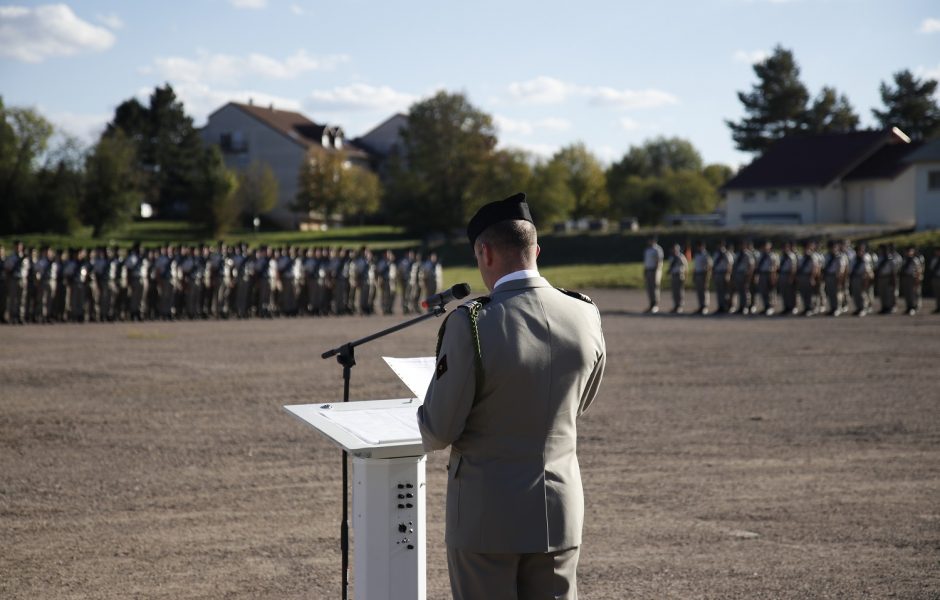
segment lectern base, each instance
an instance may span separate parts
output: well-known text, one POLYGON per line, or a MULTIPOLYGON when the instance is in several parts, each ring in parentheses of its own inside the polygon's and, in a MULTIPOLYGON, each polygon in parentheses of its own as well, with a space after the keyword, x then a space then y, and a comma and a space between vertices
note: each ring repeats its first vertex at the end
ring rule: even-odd
POLYGON ((380 459, 352 458, 352 488, 354 571, 353 587, 355 600, 425 600, 426 596, 425 476, 426 456, 380 459))

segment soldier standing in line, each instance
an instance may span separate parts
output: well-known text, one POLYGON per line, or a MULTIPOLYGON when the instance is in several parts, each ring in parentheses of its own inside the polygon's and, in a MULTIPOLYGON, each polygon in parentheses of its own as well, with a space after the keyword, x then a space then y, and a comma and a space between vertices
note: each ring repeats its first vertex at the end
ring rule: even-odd
POLYGON ((29 258, 29 271, 27 275, 26 288, 26 301, 24 305, 24 318, 26 322, 31 323, 36 322, 36 318, 38 311, 38 299, 39 295, 38 272, 36 268, 37 263, 40 257, 39 251, 35 248, 31 246, 26 249, 26 254, 29 258))
POLYGON ((98 282, 101 297, 100 314, 101 321, 113 322, 115 318, 115 308, 118 292, 117 286, 119 273, 116 266, 117 254, 114 247, 104 247, 103 266, 102 270, 103 276, 98 282))
POLYGON ((154 284, 153 288, 157 294, 156 312, 159 319, 168 320, 172 317, 172 311, 173 299, 172 288, 173 284, 172 275, 173 266, 172 261, 172 247, 168 244, 166 244, 155 259, 153 272, 154 284))
POLYGON ((55 318, 55 300, 57 288, 59 265, 56 260, 55 253, 52 248, 44 246, 42 255, 37 264, 38 297, 36 319, 39 323, 49 323, 55 318))
POLYGON ((885 245, 880 253, 879 261, 876 267, 876 272, 881 308, 878 314, 890 314, 896 311, 898 275, 900 265, 896 257, 893 245, 885 245))
POLYGON ((788 240, 784 243, 780 258, 780 265, 778 273, 778 283, 777 288, 783 304, 783 309, 780 314, 783 315, 791 315, 795 313, 797 304, 796 293, 797 289, 796 284, 796 274, 798 261, 793 242, 788 240))
POLYGON ((845 254, 839 242, 829 241, 824 272, 828 311, 829 316, 837 317, 841 314, 844 303, 842 291, 845 286, 845 282, 848 264, 845 254))
POLYGON ((716 294, 717 314, 724 314, 730 312, 731 308, 731 295, 730 280, 733 269, 734 261, 734 254, 728 250, 725 240, 720 240, 718 248, 715 253, 713 263, 714 284, 716 294))
POLYGON ((648 298, 649 305, 645 312, 656 314, 659 310, 660 286, 664 256, 663 250, 659 244, 656 236, 652 236, 648 238, 643 260, 644 268, 644 281, 648 298))
POLYGON ((179 294, 181 301, 177 311, 177 316, 181 317, 185 314, 190 320, 195 319, 197 298, 196 281, 195 247, 183 246, 181 249, 181 255, 178 263, 179 287, 179 294))
POLYGON ((115 286, 114 307, 113 312, 115 320, 126 321, 129 317, 129 305, 130 295, 128 274, 126 268, 126 260, 128 252, 122 248, 114 247, 114 256, 112 260, 112 269, 116 273, 115 280, 115 286))
POLYGON ((78 251, 74 248, 70 248, 67 252, 64 260, 62 264, 62 286, 66 292, 64 302, 64 306, 63 321, 75 321, 75 311, 72 305, 76 302, 77 290, 77 272, 79 264, 78 259, 78 251))
POLYGON ((799 263, 796 276, 800 295, 802 302, 804 316, 811 316, 815 314, 816 310, 816 290, 820 273, 820 267, 817 256, 816 249, 816 243, 811 240, 806 243, 804 249, 804 253, 799 263))
POLYGON ((409 285, 411 293, 409 300, 410 307, 413 312, 418 313, 422 311, 420 304, 422 296, 421 282, 422 284, 421 269, 424 262, 424 257, 421 252, 417 252, 414 261, 411 266, 409 277, 409 285))
POLYGON ((845 277, 843 277, 841 291, 842 303, 841 312, 846 313, 849 309, 849 300, 850 300, 848 272, 849 267, 854 261, 856 256, 856 252, 851 242, 848 238, 844 238, 841 243, 840 247, 845 259, 846 271, 845 277))
POLYGON ((335 266, 336 269, 333 276, 334 282, 333 299, 334 307, 332 313, 339 315, 343 315, 348 313, 349 301, 349 276, 351 268, 351 251, 348 249, 343 249, 339 252, 335 266))
POLYGON ((301 301, 299 303, 302 310, 305 314, 315 315, 317 303, 316 298, 319 290, 318 286, 317 269, 318 266, 319 248, 307 247, 303 253, 302 266, 303 288, 301 301))
POLYGON ((81 323, 91 320, 93 307, 92 296, 90 289, 93 285, 94 277, 91 258, 95 249, 87 250, 80 248, 77 255, 77 265, 75 273, 75 286, 72 303, 73 321, 81 323))
POLYGON ((256 274, 258 289, 258 315, 263 318, 272 318, 272 294, 277 275, 276 267, 271 250, 266 246, 262 246, 255 264, 256 274))
POLYGON ((436 252, 431 251, 421 267, 421 293, 418 298, 416 312, 420 307, 420 303, 426 298, 438 293, 443 288, 443 271, 436 252))
POLYGON ((914 316, 920 307, 921 295, 921 286, 923 281, 924 271, 924 259, 917 251, 915 246, 911 245, 906 248, 905 255, 900 270, 900 289, 906 304, 906 313, 910 316, 914 316))
POLYGON ((379 302, 383 314, 388 315, 393 314, 397 278, 397 266, 393 252, 386 249, 379 259, 376 266, 376 285, 378 290, 379 302))
POLYGON ((358 281, 359 296, 358 301, 359 304, 358 309, 361 315, 370 315, 374 313, 375 290, 376 286, 375 281, 375 266, 372 251, 363 246, 356 268, 356 273, 358 281))
POLYGON ((748 314, 751 310, 753 300, 751 296, 751 286, 754 275, 756 263, 754 256, 751 251, 751 246, 750 242, 746 241, 741 244, 740 249, 735 259, 733 275, 733 281, 738 300, 737 309, 733 312, 744 315, 748 314))
POLYGON ((929 275, 931 278, 931 284, 936 306, 933 312, 935 314, 940 314, 940 246, 934 247, 934 253, 929 266, 929 275))
POLYGON ((693 281, 696 291, 698 306, 695 314, 708 315, 709 295, 708 288, 712 270, 713 264, 712 258, 707 251, 704 241, 699 240, 695 243, 696 250, 693 260, 693 281))
POLYGON ((242 245, 238 254, 235 260, 236 267, 235 312, 238 318, 243 319, 248 318, 250 314, 252 290, 252 284, 254 277, 254 270, 255 258, 245 245, 242 245))
POLYGON ((402 313, 406 315, 411 312, 411 303, 410 305, 411 296, 410 279, 411 269, 415 259, 415 254, 414 250, 407 250, 397 264, 397 285, 401 303, 402 313))
POLYGON ((127 275, 129 292, 128 311, 128 316, 131 321, 140 321, 146 313, 144 302, 148 296, 149 282, 149 266, 147 257, 142 255, 139 242, 135 242, 124 261, 124 269, 127 275))
POLYGON ((754 314, 756 310, 756 305, 758 294, 758 280, 759 274, 756 267, 760 258, 760 253, 755 246, 752 240, 747 239, 747 250, 751 258, 753 268, 749 282, 749 298, 748 314, 754 314))
POLYGON ((758 292, 761 297, 763 314, 769 316, 774 314, 775 298, 775 292, 777 285, 780 259, 774 251, 770 240, 766 240, 763 245, 763 249, 760 256, 756 269, 757 273, 758 292))
POLYGON ((13 251, 4 263, 8 292, 7 304, 9 313, 9 324, 23 324, 25 319, 25 308, 30 266, 30 261, 25 252, 23 243, 18 240, 13 243, 13 251))
POLYGON ((672 313, 681 313, 683 310, 685 281, 688 268, 688 262, 682 251, 681 244, 674 244, 668 269, 670 279, 673 304, 672 313))
POLYGON ((294 258, 292 255, 292 250, 289 246, 286 250, 280 250, 275 261, 278 275, 278 286, 280 290, 278 300, 278 307, 279 311, 282 316, 294 316, 296 300, 294 285, 295 285, 294 258))
POLYGON ((56 248, 54 255, 54 262, 56 266, 55 292, 52 304, 51 318, 58 322, 63 322, 67 321, 67 306, 66 302, 67 292, 67 283, 64 279, 63 269, 68 254, 60 248, 56 248))
POLYGON ((229 255, 227 246, 224 242, 218 241, 216 248, 208 257, 206 271, 206 295, 205 310, 206 314, 216 319, 227 318, 228 314, 228 291, 231 284, 232 268, 232 260, 229 255))
POLYGON ((870 289, 874 274, 871 257, 867 251, 867 245, 863 242, 859 242, 856 246, 853 259, 849 267, 849 292, 855 308, 854 315, 860 317, 867 315, 871 307, 871 300, 870 289))

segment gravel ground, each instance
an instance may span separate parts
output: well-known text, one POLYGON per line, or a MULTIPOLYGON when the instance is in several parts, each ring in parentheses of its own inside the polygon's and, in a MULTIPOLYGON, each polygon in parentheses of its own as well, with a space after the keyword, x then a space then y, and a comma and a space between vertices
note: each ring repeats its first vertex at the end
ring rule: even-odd
MULTIPOLYGON (((643 297, 637 292, 597 291, 608 344, 608 370, 599 399, 580 423, 580 449, 587 513, 579 576, 581 596, 588 599, 663 598, 940 598, 940 317, 803 318, 642 316, 643 297)), ((335 362, 319 360, 320 351, 399 321, 393 318, 0 327, 0 598, 339 598, 340 455, 334 448, 280 408, 286 404, 335 401, 341 393, 341 370, 335 362)), ((424 324, 360 349, 352 387, 353 399, 400 397, 408 393, 378 357, 433 354, 436 324, 424 324)), ((444 452, 428 459, 428 596, 449 598, 443 541, 444 452)))

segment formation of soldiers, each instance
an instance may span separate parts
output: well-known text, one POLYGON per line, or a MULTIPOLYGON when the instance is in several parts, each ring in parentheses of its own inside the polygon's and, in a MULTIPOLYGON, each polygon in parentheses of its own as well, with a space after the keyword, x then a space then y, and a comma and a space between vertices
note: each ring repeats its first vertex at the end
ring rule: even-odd
POLYGON ((138 244, 129 249, 114 247, 55 249, 48 247, 28 248, 16 241, 9 252, 0 244, 0 317, 4 323, 104 322, 150 320, 296 317, 305 316, 393 314, 397 303, 404 314, 421 311, 420 301, 442 289, 442 267, 434 251, 425 256, 411 249, 397 256, 390 250, 374 252, 365 246, 357 250, 321 247, 249 247, 243 243, 230 247, 221 242, 216 245, 167 245, 145 248, 138 244))
POLYGON ((899 252, 893 244, 881 244, 873 251, 864 242, 828 241, 824 253, 815 241, 809 241, 800 249, 795 242, 786 242, 778 252, 770 241, 766 241, 758 248, 748 239, 729 245, 722 240, 712 252, 700 241, 696 243, 690 261, 677 244, 667 257, 654 238, 650 238, 644 254, 645 278, 650 305, 646 312, 658 312, 660 282, 665 268, 673 300, 673 313, 683 312, 686 279, 690 271, 698 304, 695 314, 708 314, 712 289, 718 306, 714 313, 810 316, 820 314, 837 316, 851 312, 854 316, 864 316, 873 312, 877 304, 879 314, 892 314, 902 308, 907 315, 914 315, 921 308, 923 283, 929 280, 938 303, 933 313, 940 313, 940 248, 935 249, 928 262, 912 245, 899 252))

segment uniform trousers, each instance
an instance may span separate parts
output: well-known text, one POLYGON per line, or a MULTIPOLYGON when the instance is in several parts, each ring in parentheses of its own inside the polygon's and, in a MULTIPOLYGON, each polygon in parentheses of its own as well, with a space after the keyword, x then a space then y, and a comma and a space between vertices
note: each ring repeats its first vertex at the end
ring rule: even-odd
POLYGON ((856 311, 861 312, 869 310, 870 306, 869 287, 868 282, 862 277, 851 277, 849 285, 850 294, 856 311))
POLYGON ((685 280, 684 276, 673 274, 671 277, 671 289, 674 306, 674 310, 681 310, 684 302, 684 292, 685 280))
POLYGON ((812 281, 809 277, 801 277, 798 281, 799 290, 803 305, 803 310, 810 313, 814 312, 816 308, 815 301, 815 288, 812 281))
POLYGON ((765 312, 773 309, 775 302, 774 291, 774 286, 772 282, 772 274, 769 272, 761 272, 758 277, 758 290, 762 300, 762 308, 765 312))
POLYGON ((796 308, 796 288, 795 281, 791 279, 792 275, 780 275, 778 282, 778 291, 783 303, 783 313, 792 313, 796 308))
POLYGON ((896 279, 892 276, 883 276, 879 278, 879 289, 881 306, 881 310, 886 312, 895 310, 896 306, 897 292, 897 288, 896 279))
POLYGON ((919 309, 920 303, 920 283, 913 276, 907 275, 900 276, 900 283, 901 293, 905 300, 907 310, 915 310, 919 309))
POLYGON ((717 306, 719 311, 726 312, 730 311, 731 307, 730 290, 728 281, 724 272, 716 272, 714 278, 717 306))
POLYGON ((650 307, 657 307, 659 303, 660 291, 659 283, 660 273, 658 269, 645 269, 644 274, 644 278, 650 307))
POLYGON ((579 547, 548 553, 518 554, 486 554, 470 552, 448 546, 447 555, 453 600, 577 600, 576 570, 580 551, 579 547))
POLYGON ((842 292, 837 275, 827 275, 825 278, 825 287, 828 306, 828 310, 834 313, 839 312, 842 308, 842 292))
POLYGON ((695 272, 693 275, 693 280, 696 291, 697 298, 700 310, 708 309, 708 276, 707 272, 695 272))

